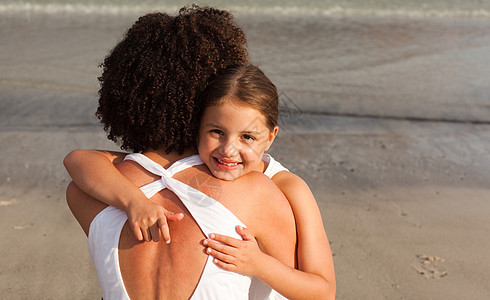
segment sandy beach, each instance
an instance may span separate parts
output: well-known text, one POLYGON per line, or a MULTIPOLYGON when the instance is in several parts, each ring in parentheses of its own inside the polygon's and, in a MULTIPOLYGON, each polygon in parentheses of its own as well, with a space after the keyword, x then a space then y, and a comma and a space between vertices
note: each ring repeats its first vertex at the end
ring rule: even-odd
MULTIPOLYGON (((490 246, 490 96, 489 65, 490 34, 483 32, 490 20, 428 21, 431 30, 417 34, 425 21, 324 18, 310 20, 274 19, 272 27, 255 15, 238 18, 248 35, 252 57, 300 109, 291 115, 283 116, 283 127, 271 150, 273 156, 308 182, 319 204, 334 256, 337 280, 337 299, 490 299, 490 258, 487 253, 490 246), (388 47, 384 55, 371 57, 383 44, 380 36, 369 45, 351 45, 352 49, 364 46, 365 55, 333 49, 329 44, 355 32, 360 36, 382 32, 389 37, 386 42, 399 48, 388 47), (414 47, 437 36, 443 41, 442 28, 449 32, 445 46, 435 43, 429 48, 414 47), (325 28, 325 36, 308 40, 300 31, 325 28), (466 32, 472 32, 477 38, 466 40, 466 32), (302 21, 302 28, 291 25, 302 21)), ((100 299, 100 288, 87 249, 85 236, 66 205, 64 191, 70 179, 61 161, 69 151, 79 148, 119 149, 109 142, 94 116, 97 99, 99 64, 136 16, 5 14, 0 19, 0 150, 0 299, 100 299)))

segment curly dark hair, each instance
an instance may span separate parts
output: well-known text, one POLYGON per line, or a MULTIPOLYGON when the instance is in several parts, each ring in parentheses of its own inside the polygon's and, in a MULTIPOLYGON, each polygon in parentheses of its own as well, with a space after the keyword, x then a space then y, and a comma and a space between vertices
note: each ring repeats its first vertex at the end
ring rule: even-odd
POLYGON ((104 126, 110 140, 120 144, 121 149, 137 152, 164 147, 167 153, 174 151, 181 153, 195 145, 198 122, 197 98, 206 87, 208 82, 221 71, 232 65, 245 65, 248 61, 248 53, 246 49, 246 36, 229 12, 208 7, 202 8, 195 5, 181 9, 176 17, 163 13, 153 13, 142 16, 127 32, 122 41, 116 45, 101 65, 104 71, 100 77, 99 104, 96 115, 104 126))

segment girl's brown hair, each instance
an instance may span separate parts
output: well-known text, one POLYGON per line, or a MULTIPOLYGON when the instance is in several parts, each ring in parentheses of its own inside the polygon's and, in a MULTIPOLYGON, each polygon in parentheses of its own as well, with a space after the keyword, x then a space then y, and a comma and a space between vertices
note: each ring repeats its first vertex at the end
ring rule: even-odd
POLYGON ((277 89, 267 76, 257 67, 253 65, 245 66, 233 66, 226 69, 210 83, 200 98, 200 105, 201 115, 207 107, 229 101, 236 101, 254 108, 261 112, 266 118, 267 127, 271 130, 278 124, 279 104, 277 89))

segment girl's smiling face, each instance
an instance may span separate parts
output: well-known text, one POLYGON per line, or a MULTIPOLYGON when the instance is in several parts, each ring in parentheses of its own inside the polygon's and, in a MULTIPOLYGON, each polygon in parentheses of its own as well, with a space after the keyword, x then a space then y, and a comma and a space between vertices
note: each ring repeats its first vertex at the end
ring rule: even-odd
POLYGON ((200 157, 210 170, 215 177, 224 180, 233 180, 252 171, 264 172, 264 165, 262 158, 264 151, 268 150, 274 139, 277 134, 278 129, 277 125, 272 131, 267 125, 265 116, 258 110, 250 106, 235 100, 225 100, 220 103, 207 107, 202 116, 199 131, 199 143, 198 148, 200 157))

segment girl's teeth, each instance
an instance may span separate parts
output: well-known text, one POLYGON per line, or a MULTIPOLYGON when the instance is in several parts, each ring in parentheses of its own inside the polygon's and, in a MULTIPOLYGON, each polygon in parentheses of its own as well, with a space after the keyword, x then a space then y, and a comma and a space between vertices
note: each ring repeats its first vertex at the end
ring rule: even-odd
POLYGON ((235 166, 239 163, 226 163, 222 161, 219 159, 217 159, 219 163, 223 164, 227 166, 235 166))

